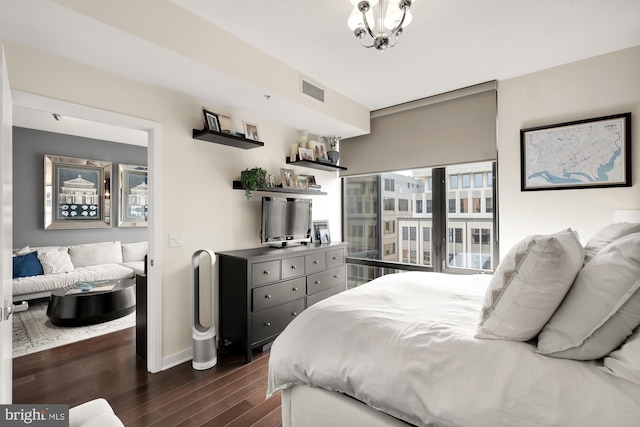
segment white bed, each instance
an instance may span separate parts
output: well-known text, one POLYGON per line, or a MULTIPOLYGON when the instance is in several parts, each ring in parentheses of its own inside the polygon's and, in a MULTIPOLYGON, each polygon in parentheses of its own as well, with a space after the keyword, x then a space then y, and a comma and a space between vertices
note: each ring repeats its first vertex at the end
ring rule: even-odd
POLYGON ((606 373, 601 360, 579 361, 550 357, 537 353, 535 342, 475 338, 486 289, 492 275, 449 275, 438 273, 407 272, 385 276, 316 304, 301 313, 273 343, 269 364, 268 395, 282 389, 283 426, 391 426, 408 424, 422 426, 524 427, 529 426, 640 426, 640 384, 606 373))

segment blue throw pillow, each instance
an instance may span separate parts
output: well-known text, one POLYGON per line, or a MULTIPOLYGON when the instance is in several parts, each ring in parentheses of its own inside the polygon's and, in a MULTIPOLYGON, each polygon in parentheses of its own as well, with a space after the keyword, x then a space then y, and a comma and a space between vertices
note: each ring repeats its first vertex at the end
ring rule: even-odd
POLYGON ((32 276, 43 275, 44 273, 42 266, 40 262, 37 257, 37 252, 32 252, 25 255, 13 257, 13 278, 27 277, 32 276))

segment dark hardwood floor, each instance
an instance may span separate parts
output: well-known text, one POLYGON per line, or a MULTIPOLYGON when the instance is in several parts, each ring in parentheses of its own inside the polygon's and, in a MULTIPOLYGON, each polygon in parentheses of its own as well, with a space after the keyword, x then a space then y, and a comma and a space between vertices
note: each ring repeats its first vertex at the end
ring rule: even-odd
POLYGON ((13 364, 13 403, 68 403, 71 407, 102 396, 109 402, 126 427, 147 426, 281 426, 280 393, 266 400, 268 353, 254 353, 253 363, 245 364, 243 354, 219 354, 217 366, 208 370, 200 371, 193 370, 189 362, 156 374, 146 372, 146 363, 135 354, 135 327, 99 337, 16 358, 13 364))

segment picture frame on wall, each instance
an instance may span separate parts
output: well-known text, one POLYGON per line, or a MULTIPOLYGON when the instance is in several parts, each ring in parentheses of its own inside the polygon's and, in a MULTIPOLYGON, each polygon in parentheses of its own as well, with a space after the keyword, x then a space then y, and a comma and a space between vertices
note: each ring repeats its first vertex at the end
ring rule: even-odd
POLYGON ((205 125, 207 130, 211 131, 220 132, 220 124, 219 119, 217 114, 212 112, 205 109, 203 109, 203 112, 205 120, 205 125))
POLYGON ((119 164, 118 169, 119 199, 118 197, 119 209, 119 216, 118 227, 147 227, 148 223, 148 166, 125 164, 119 164))
POLYGON ((631 112, 613 115, 529 128, 520 130, 521 160, 521 191, 551 190, 631 186, 631 112))
POLYGON ((111 226, 110 198, 111 192, 111 178, 112 162, 52 155, 44 155, 44 230, 64 229, 107 228, 111 226))

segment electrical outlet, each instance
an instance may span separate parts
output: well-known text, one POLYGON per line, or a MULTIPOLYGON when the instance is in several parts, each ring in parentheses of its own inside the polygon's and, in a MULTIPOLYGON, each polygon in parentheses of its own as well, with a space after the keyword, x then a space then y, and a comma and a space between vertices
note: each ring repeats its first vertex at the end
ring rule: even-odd
POLYGON ((183 246, 183 235, 181 234, 170 234, 169 237, 169 247, 179 247, 183 246))

